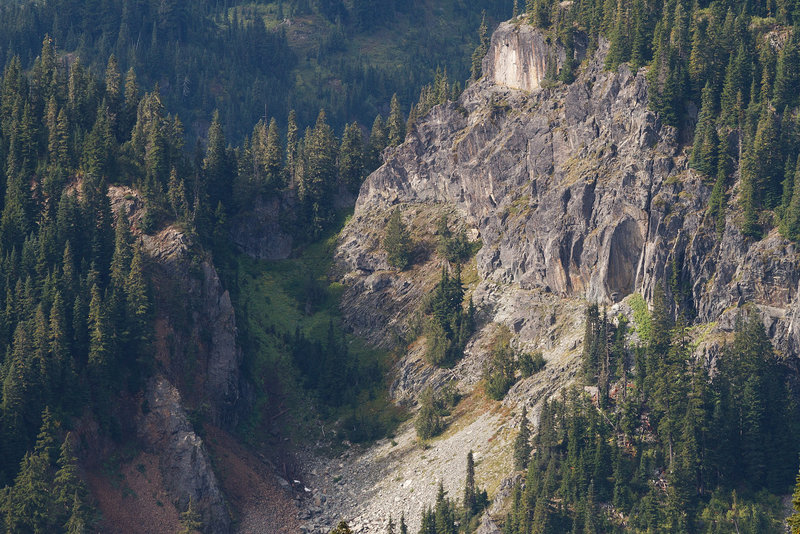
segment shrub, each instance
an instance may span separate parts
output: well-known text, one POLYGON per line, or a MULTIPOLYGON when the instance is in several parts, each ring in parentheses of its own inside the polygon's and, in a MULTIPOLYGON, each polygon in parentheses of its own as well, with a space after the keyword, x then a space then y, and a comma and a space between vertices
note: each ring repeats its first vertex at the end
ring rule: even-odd
POLYGON ((518 363, 519 368, 523 377, 529 377, 543 369, 545 367, 546 363, 541 351, 538 351, 532 354, 527 352, 520 355, 518 363))
POLYGON ((419 402, 420 406, 415 423, 415 427, 417 434, 420 439, 429 439, 436 436, 442 432, 445 427, 443 419, 440 413, 439 402, 432 389, 429 387, 420 394, 419 402))

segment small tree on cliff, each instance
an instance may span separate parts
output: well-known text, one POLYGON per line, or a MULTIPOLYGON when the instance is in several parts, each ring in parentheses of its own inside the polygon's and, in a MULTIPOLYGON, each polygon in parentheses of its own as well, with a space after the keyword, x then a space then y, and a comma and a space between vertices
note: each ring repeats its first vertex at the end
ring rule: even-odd
POLYGON ((410 265, 412 245, 408 230, 402 221, 399 209, 395 209, 390 217, 383 242, 383 246, 388 255, 387 259, 390 265, 400 270, 403 270, 410 265))
POLYGON ((352 532, 349 527, 347 523, 345 521, 341 521, 336 528, 331 531, 330 534, 351 534, 352 532))

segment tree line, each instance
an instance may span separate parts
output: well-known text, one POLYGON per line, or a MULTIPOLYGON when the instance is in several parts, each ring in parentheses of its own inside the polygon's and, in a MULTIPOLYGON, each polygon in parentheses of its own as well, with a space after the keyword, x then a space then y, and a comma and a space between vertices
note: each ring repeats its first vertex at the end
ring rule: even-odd
MULTIPOLYGON (((721 235, 725 227, 730 191, 736 177, 740 178, 735 222, 745 235, 757 239, 776 226, 787 239, 800 239, 800 189, 795 184, 800 178, 798 161, 800 132, 797 86, 800 82, 800 51, 798 27, 800 12, 793 1, 699 1, 671 0, 652 2, 637 0, 582 0, 568 5, 548 0, 528 0, 525 7, 529 22, 552 33, 566 48, 568 60, 573 57, 575 32, 582 32, 589 36, 589 53, 596 49, 602 36, 610 42, 604 65, 612 71, 625 62, 635 69, 647 67, 649 105, 665 124, 675 126, 691 147, 690 165, 704 175, 713 188, 708 210, 708 223, 721 235)), ((563 81, 570 82, 575 61, 567 61, 560 74, 563 81)))
POLYGON ((525 469, 525 479, 514 490, 512 511, 506 518, 504 533, 597 532, 781 532, 783 519, 780 500, 772 495, 786 493, 796 472, 799 426, 787 368, 774 352, 756 312, 743 313, 736 324, 733 339, 713 361, 693 357, 685 321, 670 318, 661 290, 654 297, 650 335, 634 346, 626 342, 626 321, 612 321, 595 306, 589 306, 583 354, 583 383, 591 388, 574 388, 543 404, 538 433, 530 440, 527 417, 522 417, 522 435, 514 447, 518 469, 525 469))
POLYGON ((470 45, 471 29, 477 27, 483 7, 494 20, 507 17, 510 0, 461 4, 393 1, 289 0, 263 2, 205 0, 189 3, 172 0, 122 0, 98 1, 57 0, 50 2, 9 2, 0 7, 0 57, 19 54, 25 70, 34 63, 44 36, 49 34, 62 50, 81 57, 90 70, 101 73, 109 56, 115 54, 123 71, 133 68, 140 73, 143 88, 160 84, 165 106, 182 117, 192 134, 203 134, 213 111, 219 109, 221 122, 235 143, 240 143, 258 117, 275 116, 284 129, 293 108, 302 127, 313 123, 318 110, 324 107, 337 131, 353 120, 366 125, 379 113, 387 114, 391 94, 396 93, 407 108, 441 63, 463 81, 469 75, 465 47, 470 45), (403 45, 391 49, 386 58, 366 56, 350 42, 355 38, 369 38, 380 31, 403 36, 403 45), (294 44, 289 41, 296 24, 310 24, 314 31, 294 44), (431 13, 442 8, 448 18, 445 25, 434 26, 432 21, 443 15, 431 13))

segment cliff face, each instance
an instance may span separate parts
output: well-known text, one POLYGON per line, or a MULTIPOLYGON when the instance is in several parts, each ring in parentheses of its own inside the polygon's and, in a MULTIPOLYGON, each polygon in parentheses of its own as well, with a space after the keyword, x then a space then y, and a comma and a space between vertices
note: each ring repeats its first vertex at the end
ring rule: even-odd
POLYGON ((223 289, 213 263, 193 249, 191 238, 177 227, 170 226, 153 235, 140 234, 137 227, 143 213, 143 203, 137 192, 126 187, 112 187, 109 192, 114 211, 123 210, 131 221, 134 232, 141 241, 147 260, 147 270, 153 285, 155 316, 155 373, 145 387, 142 406, 136 416, 136 433, 143 450, 155 456, 163 487, 179 512, 184 511, 191 500, 208 532, 223 533, 230 531, 230 516, 205 445, 190 423, 187 411, 197 412, 212 424, 229 428, 236 424, 240 401, 241 381, 239 369, 241 354, 236 344, 235 316, 228 292, 223 289))
POLYGON ((504 23, 495 32, 484 64, 485 78, 469 87, 458 102, 436 107, 362 187, 350 229, 346 229, 338 258, 355 273, 376 261, 363 249, 348 243, 349 232, 361 232, 370 219, 396 205, 453 205, 481 234, 483 246, 476 259, 481 280, 566 297, 613 303, 636 291, 651 297, 654 286, 676 271, 700 322, 720 321, 721 328, 731 327, 738 306, 749 300, 758 306, 779 349, 796 352, 800 335, 795 319, 798 258, 793 247, 774 231, 761 242, 746 241, 737 230, 735 201, 730 204, 726 231, 719 240, 704 213, 711 186, 688 167, 687 148, 679 145, 674 128, 663 125, 647 107, 647 88, 643 70, 635 74, 623 65, 616 73, 603 70, 606 44, 585 63, 573 84, 541 90, 541 65, 550 57, 564 57, 562 51, 529 26, 504 23))

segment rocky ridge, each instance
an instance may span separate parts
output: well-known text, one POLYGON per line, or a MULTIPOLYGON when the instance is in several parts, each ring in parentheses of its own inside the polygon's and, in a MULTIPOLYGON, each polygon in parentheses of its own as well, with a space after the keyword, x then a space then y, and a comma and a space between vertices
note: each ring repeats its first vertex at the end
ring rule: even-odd
MULTIPOLYGON (((390 212, 398 208, 414 233, 429 233, 435 213, 453 213, 484 242, 476 258, 477 280, 470 289, 483 328, 471 340, 464 358, 454 370, 434 370, 420 359, 420 345, 412 345, 397 363, 391 391, 396 400, 410 405, 423 387, 455 380, 468 399, 479 393, 479 378, 494 323, 507 324, 520 347, 542 350, 547 361, 546 371, 518 383, 502 403, 511 411, 523 404, 534 406, 572 380, 577 370, 585 302, 596 301, 611 306, 611 314, 631 314, 625 297, 638 292, 650 299, 656 285, 673 278, 666 292, 695 310, 696 324, 707 324, 697 350, 714 350, 730 331, 742 305, 752 302, 760 312, 775 346, 786 355, 797 354, 800 331, 797 320, 800 261, 795 247, 773 230, 758 243, 743 237, 738 230, 736 201, 729 202, 726 229, 720 238, 705 213, 711 186, 688 166, 687 147, 680 145, 677 130, 665 125, 648 109, 645 71, 633 72, 624 64, 615 73, 604 70, 607 42, 584 62, 571 85, 542 83, 547 58, 563 58, 563 50, 530 26, 509 21, 497 28, 483 64, 484 78, 468 87, 458 101, 437 106, 417 123, 402 146, 386 154, 385 164, 368 178, 361 189, 353 217, 342 232, 336 254, 337 271, 346 288, 341 308, 351 329, 374 342, 390 346, 419 334, 410 318, 438 277, 439 262, 426 254, 411 270, 399 273, 389 268, 379 242, 390 212)), ((411 444, 401 459, 377 459, 382 446, 326 464, 325 471, 344 470, 352 479, 333 484, 328 503, 337 503, 335 495, 381 487, 383 492, 365 494, 362 502, 340 498, 342 504, 320 517, 355 518, 362 532, 379 532, 376 521, 400 499, 415 525, 422 507, 403 498, 404 468, 421 463, 426 451, 414 444, 410 424, 394 439, 411 444)), ((480 448, 481 439, 453 440, 465 430, 457 428, 432 446, 450 445, 447 455, 462 460, 470 448, 480 448)), ((453 473, 453 466, 440 457, 426 464, 430 479, 453 473)), ((492 420, 480 432, 513 427, 508 415, 492 420)), ((490 512, 481 531, 494 532, 490 512)), ((308 528, 318 530, 323 521, 315 521, 308 528)), ((727 193, 735 200, 737 184, 727 193)))

